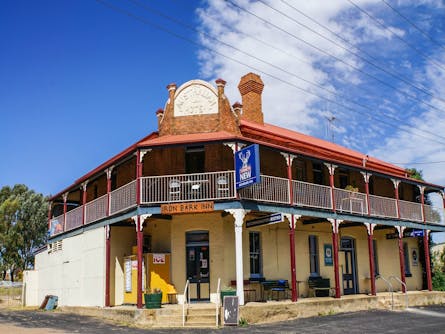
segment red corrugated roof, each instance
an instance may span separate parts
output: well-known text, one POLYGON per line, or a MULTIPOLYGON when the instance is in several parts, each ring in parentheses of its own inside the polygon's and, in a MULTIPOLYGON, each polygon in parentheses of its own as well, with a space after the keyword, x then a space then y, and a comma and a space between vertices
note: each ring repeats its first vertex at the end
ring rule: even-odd
POLYGON ((226 140, 233 140, 240 139, 240 137, 225 131, 221 131, 217 132, 201 133, 194 134, 172 135, 165 135, 161 137, 152 138, 138 142, 137 147, 143 147, 158 146, 179 144, 188 143, 206 142, 226 140))

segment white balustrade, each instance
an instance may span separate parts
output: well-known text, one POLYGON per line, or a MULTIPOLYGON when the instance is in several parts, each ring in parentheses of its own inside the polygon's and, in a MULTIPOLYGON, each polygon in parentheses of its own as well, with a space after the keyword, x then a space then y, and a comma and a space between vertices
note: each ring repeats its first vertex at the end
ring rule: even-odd
POLYGON ((132 207, 136 205, 136 180, 135 180, 115 190, 110 193, 111 199, 110 210, 110 214, 114 214, 132 207))
POLYGON ((373 216, 384 217, 397 218, 397 210, 396 201, 394 198, 390 198, 373 195, 369 195, 370 207, 371 215, 373 216))
POLYGON ((332 209, 331 188, 332 187, 305 182, 301 181, 292 181, 293 189, 293 203, 299 206, 303 206, 310 207, 326 209, 332 209))
POLYGON ((104 195, 86 204, 86 218, 85 223, 88 224, 103 218, 106 217, 107 213, 108 201, 108 195, 104 195))
POLYGON ((189 201, 212 200, 218 200, 231 199, 235 198, 234 181, 234 171, 228 171, 226 172, 198 173, 192 174, 184 174, 163 176, 141 177, 141 203, 147 204, 156 203, 187 202, 189 201))
POLYGON ((403 219, 422 222, 423 221, 422 212, 422 208, 420 203, 411 202, 399 200, 399 204, 400 218, 403 219))
POLYGON ((80 226, 82 226, 83 222, 83 206, 80 206, 76 208, 67 212, 66 215, 66 229, 64 230, 68 231, 71 230, 80 226))
POLYGON ((425 221, 429 223, 440 223, 440 219, 441 220, 439 212, 438 212, 430 205, 426 205, 425 203, 424 207, 425 211, 425 221))
POLYGON ((239 190, 239 194, 241 198, 274 203, 282 203, 286 204, 289 203, 289 194, 288 187, 289 183, 288 179, 269 176, 261 175, 261 182, 239 190))
POLYGON ((336 211, 341 212, 353 213, 363 215, 368 213, 367 210, 366 194, 358 192, 356 192, 335 188, 334 189, 334 195, 335 201, 336 211))

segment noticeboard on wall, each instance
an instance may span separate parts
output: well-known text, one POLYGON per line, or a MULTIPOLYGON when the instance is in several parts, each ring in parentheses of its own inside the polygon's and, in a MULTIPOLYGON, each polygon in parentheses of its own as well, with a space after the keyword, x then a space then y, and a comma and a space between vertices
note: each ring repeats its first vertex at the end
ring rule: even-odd
POLYGON ((332 246, 331 244, 324 244, 324 262, 325 266, 331 266, 333 265, 333 261, 332 246))

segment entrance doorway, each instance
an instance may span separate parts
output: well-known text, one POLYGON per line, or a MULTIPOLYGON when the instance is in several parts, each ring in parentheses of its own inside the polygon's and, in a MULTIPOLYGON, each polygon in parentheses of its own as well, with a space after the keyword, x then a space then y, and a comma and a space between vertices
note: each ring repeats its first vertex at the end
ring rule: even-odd
POLYGON ((341 237, 340 249, 344 254, 344 262, 342 266, 343 293, 344 295, 357 294, 358 292, 357 270, 356 263, 355 240, 349 237, 341 237))
POLYGON ((210 271, 209 248, 209 235, 208 231, 193 231, 186 233, 186 276, 190 283, 190 299, 196 301, 208 301, 210 298, 210 271))

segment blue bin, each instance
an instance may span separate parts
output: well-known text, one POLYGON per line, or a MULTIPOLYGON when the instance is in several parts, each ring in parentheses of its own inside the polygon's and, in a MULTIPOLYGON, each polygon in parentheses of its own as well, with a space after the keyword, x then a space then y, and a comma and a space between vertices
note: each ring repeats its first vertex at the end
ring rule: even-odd
POLYGON ((50 295, 48 299, 48 301, 45 307, 45 310, 54 310, 57 306, 58 301, 58 297, 56 296, 50 295))

